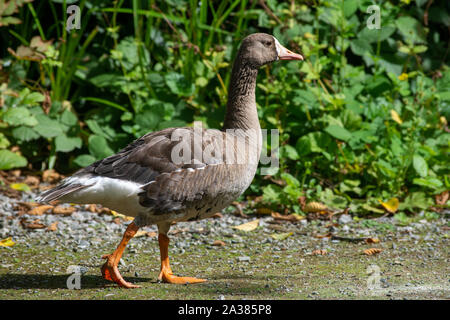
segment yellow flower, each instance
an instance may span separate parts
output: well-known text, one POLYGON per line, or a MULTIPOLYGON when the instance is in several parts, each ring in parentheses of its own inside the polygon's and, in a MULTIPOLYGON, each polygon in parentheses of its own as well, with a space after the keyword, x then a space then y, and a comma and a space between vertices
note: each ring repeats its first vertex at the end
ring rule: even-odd
POLYGON ((408 74, 404 73, 403 73, 397 78, 401 81, 403 81, 408 79, 408 74))

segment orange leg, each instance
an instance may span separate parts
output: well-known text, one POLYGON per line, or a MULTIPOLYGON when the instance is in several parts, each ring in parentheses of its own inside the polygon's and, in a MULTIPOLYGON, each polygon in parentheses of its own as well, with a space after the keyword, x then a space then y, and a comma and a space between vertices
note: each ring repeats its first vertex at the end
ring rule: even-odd
POLYGON ((168 251, 169 242, 169 238, 165 235, 160 233, 158 237, 161 259, 161 271, 158 278, 161 281, 168 283, 178 284, 195 283, 205 282, 205 279, 200 279, 192 277, 180 277, 173 275, 169 262, 168 251))
POLYGON ((128 225, 128 226, 119 245, 115 251, 111 254, 102 256, 102 258, 107 260, 101 269, 102 273, 104 279, 116 282, 120 287, 129 288, 139 288, 140 286, 127 282, 123 279, 118 270, 118 264, 121 258, 125 248, 130 239, 134 237, 135 233, 138 231, 139 227, 133 222, 128 225))

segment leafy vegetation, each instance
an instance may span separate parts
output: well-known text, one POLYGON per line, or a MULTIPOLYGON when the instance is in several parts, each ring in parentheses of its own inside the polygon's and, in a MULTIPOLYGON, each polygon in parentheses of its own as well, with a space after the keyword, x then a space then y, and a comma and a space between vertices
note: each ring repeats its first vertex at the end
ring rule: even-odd
POLYGON ((252 32, 269 32, 289 48, 303 53, 307 59, 303 63, 273 64, 261 70, 258 81, 257 100, 262 128, 280 130, 280 168, 270 180, 258 175, 248 193, 262 194, 264 203, 278 209, 282 207, 301 213, 300 196, 319 200, 333 208, 349 208, 354 213, 383 213, 379 203, 396 197, 400 199, 399 211, 427 210, 434 202, 432 197, 450 189, 449 162, 450 71, 448 65, 450 19, 448 2, 412 1, 325 0, 311 1, 194 1, 188 0, 152 1, 77 1, 81 14, 80 29, 66 30, 67 6, 76 2, 69 0, 38 1, 0 0, 0 36, 3 44, 0 50, 0 170, 26 166, 36 170, 55 167, 60 171, 69 172, 112 154, 132 140, 150 131, 202 121, 207 127, 220 127, 223 120, 232 60, 241 39, 252 32), (380 7, 380 29, 369 29, 367 8, 375 3, 380 7))

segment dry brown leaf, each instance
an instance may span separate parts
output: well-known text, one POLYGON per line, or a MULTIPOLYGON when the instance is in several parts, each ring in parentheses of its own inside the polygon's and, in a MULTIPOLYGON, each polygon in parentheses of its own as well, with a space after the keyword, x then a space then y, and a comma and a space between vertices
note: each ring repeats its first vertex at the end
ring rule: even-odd
POLYGON ((449 199, 449 195, 450 195, 448 190, 445 191, 440 194, 436 195, 435 196, 435 201, 437 205, 445 205, 449 199))
POLYGON ((216 213, 211 217, 214 218, 218 219, 223 218, 223 215, 220 213, 216 213))
POLYGON ((66 207, 59 205, 55 207, 54 206, 52 213, 53 211, 53 214, 69 215, 73 213, 77 209, 74 207, 66 207))
POLYGON ((57 221, 53 223, 49 226, 47 228, 48 231, 56 231, 57 229, 58 221, 57 221))
POLYGON ((28 185, 32 188, 35 188, 39 186, 40 181, 38 177, 34 176, 27 176, 25 180, 24 179, 24 183, 28 185))
MULTIPOLYGON (((145 231, 139 230, 141 231, 137 231, 134 236, 134 238, 142 237, 147 235, 147 232, 145 231)), ((119 220, 121 219, 117 218, 115 219, 119 219, 119 220)))
POLYGON ((371 248, 369 249, 365 249, 363 252, 364 254, 369 255, 373 255, 381 253, 384 250, 377 248, 371 248))
POLYGON ((256 219, 250 222, 245 223, 238 226, 234 226, 233 228, 243 231, 247 231, 246 232, 255 230, 259 225, 259 219, 256 219))
POLYGON ((53 169, 48 169, 50 170, 45 170, 42 175, 42 180, 45 182, 50 183, 54 183, 58 181, 63 177, 53 169))
POLYGON ((381 241, 377 238, 367 238, 366 237, 365 242, 369 244, 374 243, 378 243, 381 241))
MULTIPOLYGON (((18 170, 11 170, 10 173, 13 177, 17 178, 21 176, 21 170, 17 169, 18 170)), ((12 149, 11 150, 14 152, 12 149)))
POLYGON ((95 204, 91 204, 86 206, 86 210, 91 212, 94 213, 98 213, 99 211, 99 210, 95 204))
POLYGON ((321 249, 318 249, 311 252, 312 255, 325 255, 329 253, 325 250, 321 249))
POLYGON ((39 221, 41 220, 37 219, 35 220, 30 223, 29 223, 24 219, 22 219, 21 222, 22 226, 27 229, 42 229, 47 227, 39 221))
POLYGON ((314 235, 315 238, 329 238, 333 236, 331 232, 329 233, 328 233, 324 235, 314 235))
POLYGON ((41 215, 48 211, 49 210, 53 208, 53 206, 49 205, 43 205, 35 207, 28 212, 28 214, 33 215, 41 215))
POLYGON ((307 204, 306 204, 302 210, 305 212, 310 213, 317 213, 315 212, 324 213, 328 213, 328 207, 324 204, 317 202, 311 202, 307 204))
POLYGON ((296 214, 282 215, 280 213, 276 212, 272 212, 271 217, 277 220, 289 221, 292 222, 296 222, 303 219, 305 218, 301 216, 296 214))
POLYGON ((302 209, 303 210, 306 205, 306 198, 305 196, 301 196, 297 198, 298 202, 300 205, 302 209))
POLYGON ((158 235, 157 232, 152 232, 154 231, 150 232, 147 232, 146 236, 149 237, 156 237, 158 235))
POLYGON ((215 240, 212 245, 215 246, 225 246, 226 244, 226 243, 220 240, 215 240))

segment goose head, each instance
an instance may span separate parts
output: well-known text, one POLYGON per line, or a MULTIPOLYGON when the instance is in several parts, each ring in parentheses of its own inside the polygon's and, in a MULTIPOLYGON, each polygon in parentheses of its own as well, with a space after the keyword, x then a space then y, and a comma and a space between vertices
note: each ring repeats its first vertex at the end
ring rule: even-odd
POLYGON ((256 33, 248 36, 242 40, 241 46, 237 57, 243 62, 250 65, 256 69, 261 67, 266 64, 279 60, 304 60, 303 56, 293 52, 282 46, 276 38, 271 35, 263 33, 256 33))

